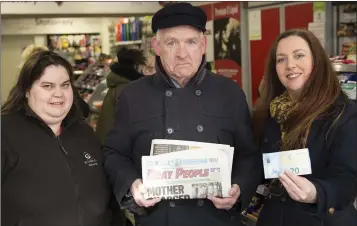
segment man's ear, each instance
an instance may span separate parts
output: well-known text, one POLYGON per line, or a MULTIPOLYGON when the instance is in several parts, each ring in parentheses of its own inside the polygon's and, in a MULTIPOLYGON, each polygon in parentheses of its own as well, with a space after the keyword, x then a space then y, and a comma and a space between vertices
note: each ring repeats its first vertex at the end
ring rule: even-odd
POLYGON ((156 55, 159 56, 160 56, 160 53, 159 40, 158 41, 155 35, 154 38, 153 36, 151 42, 152 48, 153 48, 156 55))
POLYGON ((202 51, 203 55, 206 54, 207 43, 207 39, 206 35, 203 35, 202 42, 202 49, 203 47, 202 51))

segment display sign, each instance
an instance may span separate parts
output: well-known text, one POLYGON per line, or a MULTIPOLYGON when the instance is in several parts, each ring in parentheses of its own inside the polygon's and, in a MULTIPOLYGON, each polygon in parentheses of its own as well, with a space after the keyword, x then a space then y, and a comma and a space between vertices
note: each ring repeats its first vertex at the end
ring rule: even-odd
POLYGON ((64 34, 95 33, 99 33, 102 29, 102 25, 103 23, 101 18, 20 18, 22 19, 14 18, 6 18, 1 20, 2 30, 2 35, 30 35, 53 34, 64 34))
POLYGON ((242 87, 241 59, 241 44, 240 11, 240 6, 239 2, 223 2, 214 4, 213 5, 213 12, 214 40, 214 46, 215 68, 218 74, 225 76, 232 79, 242 87))
POLYGON ((261 36, 262 31, 261 30, 261 10, 259 9, 255 10, 252 10, 248 12, 248 17, 249 23, 248 21, 249 29, 249 40, 261 40, 262 37, 261 36))

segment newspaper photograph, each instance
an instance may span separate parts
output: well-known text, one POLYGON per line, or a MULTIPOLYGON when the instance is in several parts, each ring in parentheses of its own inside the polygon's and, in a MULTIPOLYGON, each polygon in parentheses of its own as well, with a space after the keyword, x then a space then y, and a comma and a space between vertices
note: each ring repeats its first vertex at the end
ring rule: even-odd
POLYGON ((222 150, 211 148, 197 148, 195 151, 187 150, 152 156, 142 156, 142 175, 143 183, 147 191, 144 195, 145 199, 160 197, 163 199, 190 199, 205 198, 209 196, 225 197, 229 197, 228 193, 231 187, 231 176, 228 161, 229 157, 226 155, 222 155, 222 150))
POLYGON ((173 152, 177 152, 185 150, 196 150, 202 148, 204 148, 217 149, 221 151, 221 153, 228 156, 228 160, 229 168, 230 169, 229 173, 231 176, 231 171, 232 167, 234 152, 234 148, 227 145, 212 143, 191 141, 177 140, 157 139, 153 139, 152 142, 151 146, 150 155, 152 156, 171 153, 173 152))

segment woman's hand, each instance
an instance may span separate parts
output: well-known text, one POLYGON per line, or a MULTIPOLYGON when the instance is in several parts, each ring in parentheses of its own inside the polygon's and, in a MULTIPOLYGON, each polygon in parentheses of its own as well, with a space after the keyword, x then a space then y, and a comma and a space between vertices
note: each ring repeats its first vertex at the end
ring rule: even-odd
POLYGON ((317 199, 317 193, 316 188, 312 182, 305 178, 294 174, 289 171, 286 171, 279 176, 279 177, 282 184, 285 188, 291 198, 296 201, 304 203, 316 203, 317 199))

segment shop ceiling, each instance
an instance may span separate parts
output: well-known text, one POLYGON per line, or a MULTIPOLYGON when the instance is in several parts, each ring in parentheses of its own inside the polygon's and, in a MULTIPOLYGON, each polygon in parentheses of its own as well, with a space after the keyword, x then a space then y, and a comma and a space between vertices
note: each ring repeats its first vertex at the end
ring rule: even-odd
MULTIPOLYGON (((151 1, 111 2, 61 2, 61 5, 56 2, 42 2, 30 1, 28 2, 1 2, 1 16, 6 18, 10 17, 14 18, 21 17, 46 16, 57 17, 63 16, 67 17, 69 16, 73 17, 94 16, 115 16, 119 15, 123 16, 128 15, 148 15, 153 14, 163 7, 158 1, 151 1)), ((284 3, 280 1, 269 1, 267 2, 248 2, 247 6, 250 8, 284 3)), ((215 1, 211 2, 189 2, 194 5, 202 5, 215 3, 215 1)))
MULTIPOLYGON (((100 2, 63 2, 59 5, 58 2, 1 2, 1 16, 20 16, 22 17, 30 15, 45 16, 51 15, 62 16, 64 15, 69 16, 79 16, 100 15, 104 16, 115 15, 146 15, 153 14, 163 7, 158 1, 145 1, 106 2, 102 1, 100 2)), ((200 5, 209 4, 215 2, 190 2, 194 5, 200 5)))

